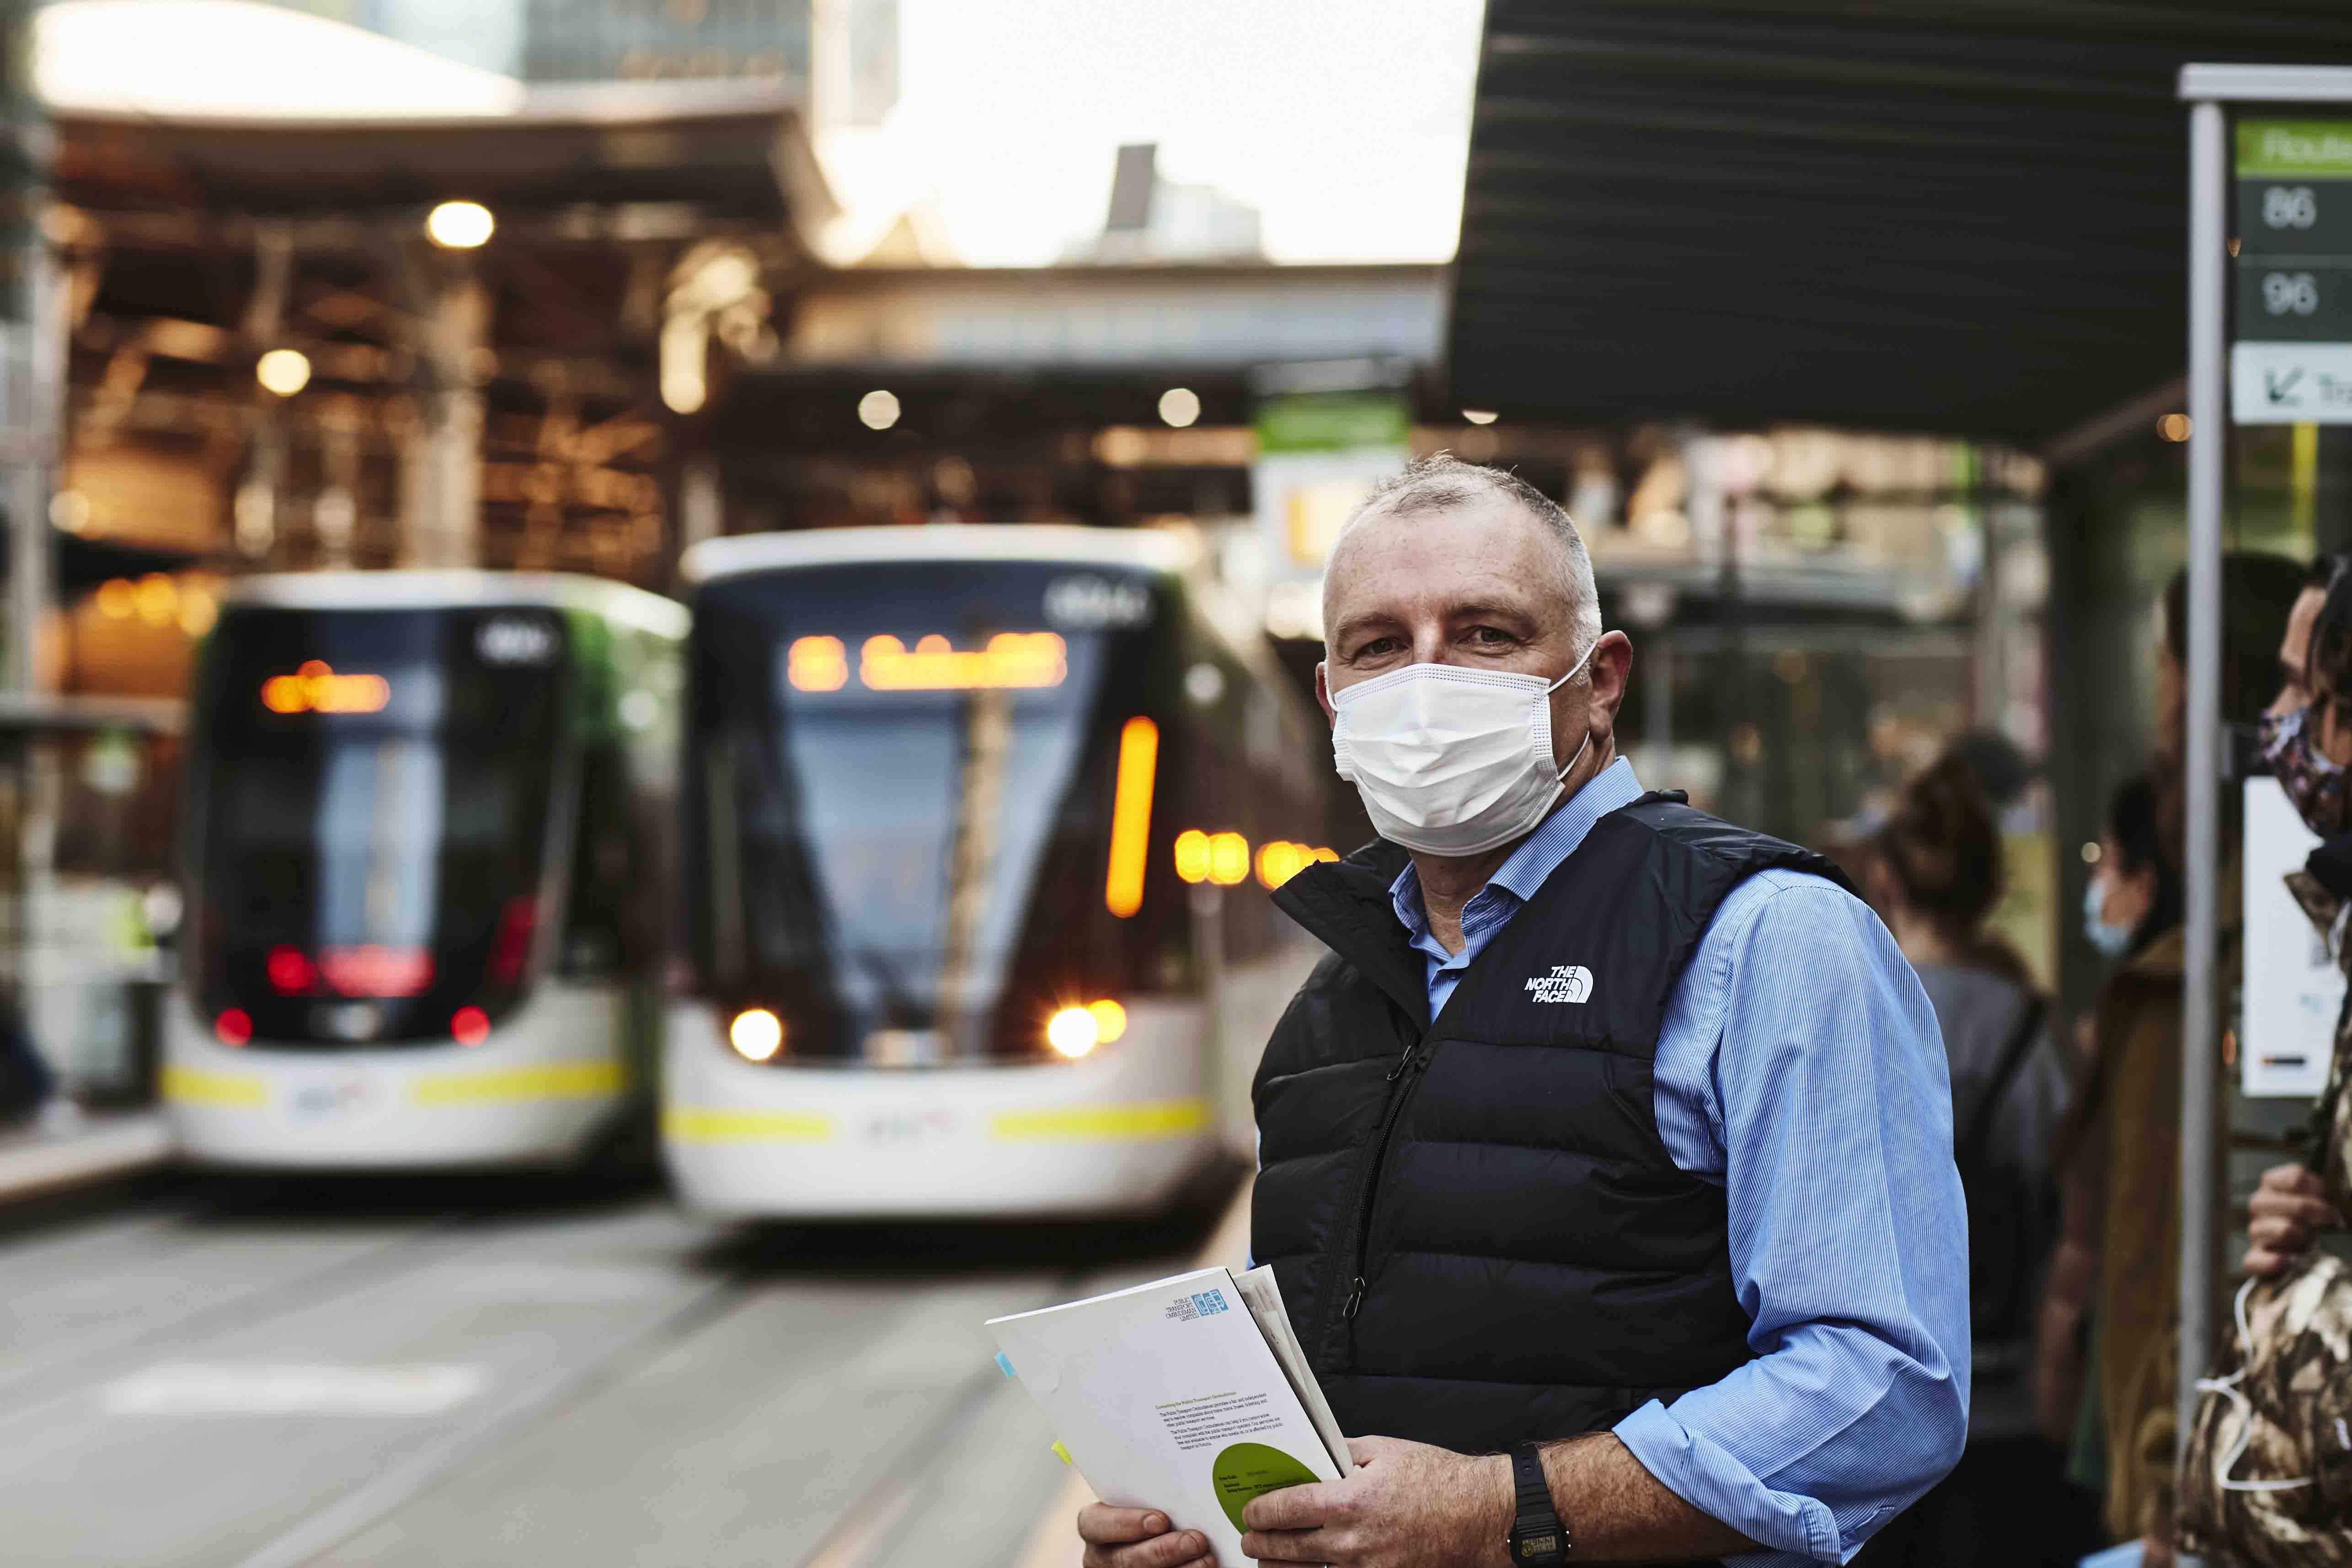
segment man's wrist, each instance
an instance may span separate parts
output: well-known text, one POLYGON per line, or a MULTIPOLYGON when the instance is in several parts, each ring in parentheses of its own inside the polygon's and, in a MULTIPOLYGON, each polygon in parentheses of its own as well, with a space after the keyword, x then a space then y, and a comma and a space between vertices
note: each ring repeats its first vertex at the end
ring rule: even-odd
POLYGON ((1476 1561, 1483 1564, 1511 1562, 1509 1538, 1517 1515, 1516 1482, 1512 1458, 1507 1452, 1481 1456, 1477 1459, 1485 1482, 1476 1494, 1482 1500, 1479 1539, 1483 1545, 1476 1561))

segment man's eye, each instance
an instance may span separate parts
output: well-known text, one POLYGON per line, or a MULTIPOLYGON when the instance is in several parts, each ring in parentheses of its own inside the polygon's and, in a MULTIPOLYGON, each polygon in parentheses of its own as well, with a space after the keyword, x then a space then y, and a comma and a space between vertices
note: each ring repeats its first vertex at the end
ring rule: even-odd
POLYGON ((1402 646, 1396 637, 1381 637, 1360 646, 1354 656, 1358 658, 1384 656, 1395 650, 1402 646))
POLYGON ((1469 635, 1473 641, 1483 643, 1501 643, 1512 640, 1509 634, 1500 628, 1482 626, 1471 628, 1469 635))

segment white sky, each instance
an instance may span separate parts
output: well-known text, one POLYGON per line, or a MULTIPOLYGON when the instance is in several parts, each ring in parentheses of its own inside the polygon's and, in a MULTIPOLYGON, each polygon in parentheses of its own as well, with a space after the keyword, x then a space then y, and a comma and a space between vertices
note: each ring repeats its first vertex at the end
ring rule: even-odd
MULTIPOLYGON (((932 198, 961 259, 981 266, 1044 264, 1101 228, 1118 145, 1156 141, 1164 179, 1215 186, 1260 209, 1265 249, 1276 261, 1448 259, 1455 247, 1481 0, 901 0, 900 103, 883 131, 827 137, 823 152, 856 230, 870 237, 909 203, 932 198)), ((252 0, 71 0, 41 12, 38 77, 51 100, 167 112, 488 114, 509 111, 520 90, 511 79, 252 0)))
POLYGON ((1276 261, 1448 259, 1455 247, 1481 5, 1478 0, 902 0, 901 100, 882 142, 895 172, 839 159, 844 193, 861 206, 900 180, 936 191, 956 248, 975 266, 1050 262, 1071 239, 1099 231, 1118 143, 1158 141, 1163 178, 1215 185, 1261 209, 1266 251, 1276 261))

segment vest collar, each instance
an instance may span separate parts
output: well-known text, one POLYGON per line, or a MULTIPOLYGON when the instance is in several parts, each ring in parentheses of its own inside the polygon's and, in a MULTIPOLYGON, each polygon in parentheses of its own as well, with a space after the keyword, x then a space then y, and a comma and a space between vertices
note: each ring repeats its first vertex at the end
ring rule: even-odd
POLYGON ((1411 858, 1403 847, 1377 839, 1341 860, 1314 862, 1283 883, 1272 897, 1276 906, 1362 973, 1425 1030, 1429 1020, 1426 967, 1394 914, 1390 889, 1411 858))

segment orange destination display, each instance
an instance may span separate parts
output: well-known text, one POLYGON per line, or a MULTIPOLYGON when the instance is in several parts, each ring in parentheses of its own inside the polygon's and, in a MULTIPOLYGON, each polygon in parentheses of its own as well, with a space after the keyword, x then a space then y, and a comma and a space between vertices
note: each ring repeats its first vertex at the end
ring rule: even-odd
POLYGON ((271 676, 263 682, 260 694, 263 705, 274 713, 368 713, 383 710, 390 698, 390 686, 384 677, 371 673, 337 673, 323 659, 305 660, 294 673, 271 676))
MULTIPOLYGON (((982 648, 959 650, 941 634, 920 636, 911 649, 898 636, 869 636, 860 646, 856 676, 864 689, 879 691, 910 691, 1040 689, 1061 686, 1067 674, 1065 639, 1054 632, 1006 632, 992 635, 982 648)), ((838 637, 814 636, 796 638, 787 648, 787 678, 795 690, 832 691, 847 685, 850 672, 845 645, 838 637)))

